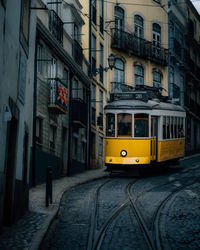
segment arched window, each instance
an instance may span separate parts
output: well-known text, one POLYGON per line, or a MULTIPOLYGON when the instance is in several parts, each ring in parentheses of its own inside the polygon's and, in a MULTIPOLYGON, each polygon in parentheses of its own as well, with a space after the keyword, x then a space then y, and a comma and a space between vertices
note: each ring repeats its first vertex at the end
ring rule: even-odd
POLYGON ((134 18, 134 29, 135 35, 141 38, 145 37, 144 36, 144 23, 143 18, 139 15, 135 15, 134 18))
POLYGON ((162 87, 162 73, 157 70, 154 70, 153 73, 153 87, 159 88, 162 87))
POLYGON ((152 32, 152 37, 153 49, 153 53, 155 56, 159 56, 160 55, 161 41, 161 28, 159 24, 155 23, 153 23, 152 32))
POLYGON ((114 77, 114 81, 120 83, 118 82, 123 83, 124 83, 124 64, 123 60, 119 59, 116 59, 115 62, 115 66, 114 77))
POLYGON ((135 65, 134 68, 134 78, 135 86, 138 85, 144 85, 144 71, 143 67, 139 65, 135 65))
POLYGON ((121 7, 117 6, 115 6, 114 14, 115 16, 115 28, 120 30, 124 30, 124 11, 121 7))

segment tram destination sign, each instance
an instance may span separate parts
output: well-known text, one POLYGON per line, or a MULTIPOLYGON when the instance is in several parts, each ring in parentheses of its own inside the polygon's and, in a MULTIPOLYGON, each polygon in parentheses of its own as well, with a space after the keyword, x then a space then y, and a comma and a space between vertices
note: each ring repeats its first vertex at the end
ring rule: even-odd
POLYGON ((148 95, 146 91, 130 91, 132 92, 128 91, 130 92, 126 92, 112 93, 110 95, 110 99, 112 103, 112 101, 123 100, 140 100, 146 102, 148 101, 148 95))

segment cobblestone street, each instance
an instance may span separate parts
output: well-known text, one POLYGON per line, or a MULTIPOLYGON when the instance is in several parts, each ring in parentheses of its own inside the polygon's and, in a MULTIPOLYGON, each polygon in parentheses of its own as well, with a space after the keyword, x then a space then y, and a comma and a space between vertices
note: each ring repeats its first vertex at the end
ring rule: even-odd
POLYGON ((66 193, 63 197, 58 217, 54 222, 45 240, 42 245, 41 249, 129 249, 199 249, 200 245, 200 239, 199 235, 200 229, 199 221, 200 207, 200 189, 199 182, 200 172, 198 158, 198 159, 181 161, 179 165, 155 169, 147 171, 143 171, 139 177, 133 177, 121 175, 116 175, 109 177, 76 187, 66 193))

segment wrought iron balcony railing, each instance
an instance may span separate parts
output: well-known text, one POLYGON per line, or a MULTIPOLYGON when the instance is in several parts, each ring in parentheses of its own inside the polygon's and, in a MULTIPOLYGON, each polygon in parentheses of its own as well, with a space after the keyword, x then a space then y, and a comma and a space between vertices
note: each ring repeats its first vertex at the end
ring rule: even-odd
POLYGON ((165 49, 161 47, 156 46, 151 42, 124 31, 114 28, 111 31, 111 48, 114 49, 120 50, 126 53, 127 53, 144 58, 161 65, 166 66, 167 64, 167 49, 165 49))
POLYGON ((51 10, 49 13, 49 28, 53 36, 61 43, 63 42, 63 23, 59 16, 58 15, 54 10, 51 10))
POLYGON ((56 113, 59 114, 64 114, 67 112, 68 106, 68 98, 69 100, 68 90, 64 83, 58 78, 52 78, 54 79, 49 79, 50 87, 50 99, 48 107, 56 113))
POLYGON ((129 91, 134 90, 134 87, 131 86, 121 82, 111 82, 112 87, 111 92, 117 93, 118 92, 125 92, 129 91))
POLYGON ((75 61, 81 66, 82 66, 83 58, 83 52, 82 52, 83 50, 80 44, 77 40, 74 40, 73 45, 73 56, 75 61))

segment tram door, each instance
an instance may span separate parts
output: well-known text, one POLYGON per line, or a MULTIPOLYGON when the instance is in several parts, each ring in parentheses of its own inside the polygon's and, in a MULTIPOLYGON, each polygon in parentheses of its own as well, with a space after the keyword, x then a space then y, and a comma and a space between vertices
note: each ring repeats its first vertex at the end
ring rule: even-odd
POLYGON ((156 161, 157 159, 157 146, 158 130, 158 118, 156 117, 151 117, 151 157, 152 161, 156 161))

